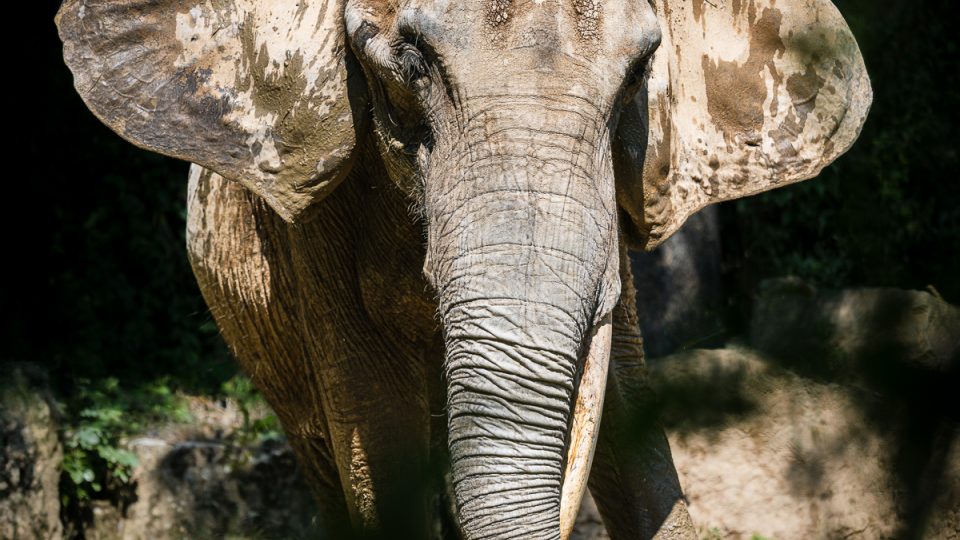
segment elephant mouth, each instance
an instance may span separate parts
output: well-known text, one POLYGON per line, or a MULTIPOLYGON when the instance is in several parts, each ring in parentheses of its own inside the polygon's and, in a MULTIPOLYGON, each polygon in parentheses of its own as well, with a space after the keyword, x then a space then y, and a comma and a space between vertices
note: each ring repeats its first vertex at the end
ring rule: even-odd
POLYGON ((612 336, 612 318, 609 313, 595 326, 591 336, 578 387, 575 394, 567 454, 561 491, 560 521, 561 539, 567 539, 571 533, 587 483, 598 435, 601 416, 603 408, 610 357, 612 336))
POLYGON ((403 156, 409 159, 414 159, 421 145, 430 144, 431 136, 430 130, 424 122, 412 120, 405 108, 395 103, 390 92, 379 78, 371 78, 370 88, 372 95, 372 107, 379 131, 387 150, 403 156))

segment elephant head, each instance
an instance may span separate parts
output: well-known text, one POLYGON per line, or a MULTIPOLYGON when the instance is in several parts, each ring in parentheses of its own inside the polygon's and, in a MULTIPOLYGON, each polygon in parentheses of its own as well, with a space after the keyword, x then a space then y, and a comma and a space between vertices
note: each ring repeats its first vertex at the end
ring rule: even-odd
POLYGON ((436 291, 446 348, 449 443, 457 505, 462 527, 470 538, 566 536, 582 494, 601 407, 611 339, 610 314, 620 295, 619 251, 624 240, 649 249, 664 240, 701 207, 810 178, 849 147, 860 132, 872 95, 855 39, 830 0, 634 1, 565 0, 452 2, 433 0, 179 0, 66 0, 57 18, 66 58, 85 103, 112 129, 138 146, 199 164, 248 187, 288 222, 310 219, 310 207, 344 180, 363 144, 374 144, 392 180, 409 195, 427 233, 423 273, 436 291))

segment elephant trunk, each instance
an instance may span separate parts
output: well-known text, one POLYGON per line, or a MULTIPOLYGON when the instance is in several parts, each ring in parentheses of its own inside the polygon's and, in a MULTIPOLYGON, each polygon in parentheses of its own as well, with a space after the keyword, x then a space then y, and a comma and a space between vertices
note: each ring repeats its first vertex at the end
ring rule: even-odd
MULTIPOLYGON (((581 145, 583 127, 572 123, 550 130, 504 126, 479 146, 466 149, 460 155, 479 156, 478 160, 447 160, 434 171, 446 176, 427 179, 428 262, 425 269, 438 291, 446 344, 445 374, 447 383, 449 440, 454 484, 461 525, 468 538, 559 538, 572 520, 561 517, 561 496, 578 501, 589 465, 582 461, 587 452, 570 450, 571 432, 578 386, 594 333, 620 294, 612 171, 573 162, 579 152, 564 152, 561 160, 544 157, 544 149, 561 147, 569 140, 581 145), (580 476, 575 490, 565 489, 564 471, 574 468, 580 476), (580 459, 576 468, 566 464, 570 455, 580 459), (558 140, 561 127, 575 133, 558 140), (502 145, 494 151, 484 151, 490 145, 502 145)), ((610 345, 606 340, 606 351, 592 356, 604 379, 610 345)), ((596 415, 585 424, 598 425, 596 415)))

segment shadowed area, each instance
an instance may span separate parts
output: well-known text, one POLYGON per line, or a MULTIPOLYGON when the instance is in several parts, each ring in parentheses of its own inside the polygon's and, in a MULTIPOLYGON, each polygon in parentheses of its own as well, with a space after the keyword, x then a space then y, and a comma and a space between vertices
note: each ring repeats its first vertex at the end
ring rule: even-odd
POLYGON ((954 397, 960 348, 960 310, 926 292, 883 289, 820 291, 796 279, 766 282, 758 294, 749 338, 722 349, 689 351, 650 361, 653 383, 660 397, 659 414, 666 427, 693 517, 701 527, 719 526, 722 530, 748 532, 751 523, 759 533, 772 537, 829 536, 859 532, 867 537, 938 538, 959 524, 952 510, 960 500, 960 456, 957 451, 958 411, 954 397))

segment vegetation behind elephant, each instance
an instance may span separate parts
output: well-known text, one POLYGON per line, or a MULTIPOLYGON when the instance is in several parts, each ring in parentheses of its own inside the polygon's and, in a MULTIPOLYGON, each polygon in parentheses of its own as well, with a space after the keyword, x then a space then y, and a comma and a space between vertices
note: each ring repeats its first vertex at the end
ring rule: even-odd
POLYGON ((591 0, 449 2, 412 0, 382 2, 66 0, 56 19, 77 90, 97 117, 135 145, 190 161, 188 247, 197 280, 228 344, 280 417, 332 529, 395 537, 566 538, 588 480, 612 538, 690 537, 693 533, 665 439, 645 409, 650 404, 626 247, 656 247, 703 206, 810 178, 854 143, 870 106, 870 87, 856 43, 836 9, 826 0, 703 2, 602 2, 591 0))

